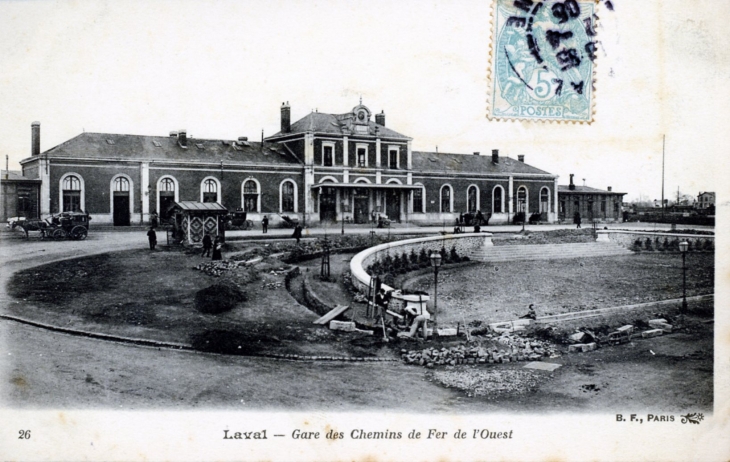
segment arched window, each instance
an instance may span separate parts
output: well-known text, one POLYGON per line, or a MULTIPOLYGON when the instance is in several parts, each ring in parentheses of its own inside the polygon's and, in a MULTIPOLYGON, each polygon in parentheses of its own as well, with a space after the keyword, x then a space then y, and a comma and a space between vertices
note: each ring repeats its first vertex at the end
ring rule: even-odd
POLYGON ((295 186, 292 181, 286 180, 281 185, 281 212, 289 212, 293 213, 296 212, 296 207, 295 186))
POLYGON ((170 192, 174 193, 175 191, 175 185, 174 181, 170 178, 163 178, 160 182, 160 191, 165 192, 170 192))
POLYGON ((130 184, 129 186, 129 181, 127 178, 123 177, 118 177, 114 179, 114 183, 113 190, 115 192, 129 192, 130 184))
POLYGON ((162 220, 170 217, 172 207, 177 200, 178 195, 176 179, 169 177, 163 177, 158 182, 157 192, 158 194, 158 204, 157 212, 162 220))
POLYGON ((540 192, 540 213, 548 213, 550 208, 550 193, 548 187, 543 187, 540 192))
POLYGON ((206 179, 203 183, 203 187, 202 202, 207 203, 218 202, 218 185, 216 181, 212 179, 206 179))
POLYGON ((523 212, 527 213, 528 208, 527 199, 527 191, 526 187, 522 186, 517 189, 517 200, 518 212, 523 212))
POLYGON ((492 201, 493 209, 492 213, 504 213, 503 202, 504 193, 504 189, 500 186, 495 186, 493 190, 493 194, 492 201))
POLYGON ((447 184, 442 186, 441 191, 441 195, 440 206, 441 204, 440 213, 452 213, 452 191, 450 185, 447 184))
POLYGON ((82 187, 80 178, 74 175, 67 175, 62 182, 62 211, 81 211, 82 209, 81 199, 82 187))
POLYGON ((259 191, 258 184, 254 179, 249 179, 244 182, 243 187, 243 205, 244 211, 249 212, 259 212, 259 191))
POLYGON ((479 207, 479 203, 478 199, 479 193, 477 186, 471 184, 467 191, 467 212, 475 213, 479 207))

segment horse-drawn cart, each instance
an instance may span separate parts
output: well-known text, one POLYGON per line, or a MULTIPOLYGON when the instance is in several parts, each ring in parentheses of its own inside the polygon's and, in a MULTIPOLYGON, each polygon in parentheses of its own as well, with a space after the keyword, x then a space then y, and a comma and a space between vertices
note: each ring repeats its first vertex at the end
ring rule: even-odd
POLYGON ((12 229, 18 227, 22 228, 27 238, 29 235, 29 231, 39 231, 41 238, 65 239, 84 240, 88 234, 89 222, 91 218, 88 214, 80 212, 62 212, 62 213, 43 219, 17 219, 10 222, 12 229))

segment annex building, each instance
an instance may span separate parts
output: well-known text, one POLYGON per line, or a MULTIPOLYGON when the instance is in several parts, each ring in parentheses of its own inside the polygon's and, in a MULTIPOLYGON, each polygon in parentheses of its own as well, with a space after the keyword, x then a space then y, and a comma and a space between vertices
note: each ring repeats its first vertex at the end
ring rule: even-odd
POLYGON ((94 222, 120 226, 147 223, 154 212, 163 217, 180 201, 216 202, 230 211, 246 210, 249 219, 258 220, 267 214, 274 226, 282 215, 295 216, 307 224, 345 220, 360 224, 370 222, 382 214, 392 221, 451 225, 460 214, 480 210, 491 224, 509 222, 517 212, 524 211, 528 217, 537 214, 544 223, 557 221, 558 188, 557 176, 526 164, 522 155, 515 159, 501 155, 496 149, 489 155, 413 151, 411 138, 386 126, 385 112, 373 115, 369 108, 361 104, 342 114, 311 113, 292 124, 290 104, 284 102, 280 108, 280 132, 259 141, 252 141, 244 137, 217 140, 193 138, 184 130, 170 132, 169 136, 146 136, 99 133, 83 133, 44 152, 40 152, 40 123, 32 123, 32 156, 21 161, 22 177, 39 183, 38 211, 42 217, 63 211, 84 210, 92 216, 94 222))

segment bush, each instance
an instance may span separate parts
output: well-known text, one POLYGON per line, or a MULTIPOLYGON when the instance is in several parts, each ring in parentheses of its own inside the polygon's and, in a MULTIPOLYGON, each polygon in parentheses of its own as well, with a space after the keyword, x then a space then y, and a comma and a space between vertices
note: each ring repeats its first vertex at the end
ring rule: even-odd
POLYGON ((195 308, 199 311, 206 314, 218 314, 229 311, 235 307, 238 303, 246 300, 246 293, 231 284, 215 284, 197 292, 195 296, 195 308))
POLYGON ((633 246, 633 250, 637 251, 642 249, 642 244, 641 239, 638 238, 634 241, 633 246))
POLYGON ((409 258, 411 264, 417 264, 419 260, 419 257, 417 253, 415 252, 415 248, 412 248, 410 253, 409 258))
POLYGON ((421 248, 418 259, 419 260, 419 264, 424 264, 428 265, 430 260, 429 256, 425 248, 421 248))
POLYGON ((645 249, 648 250, 653 250, 652 242, 651 238, 647 237, 645 241, 645 249))
POLYGON ((513 220, 512 219, 513 224, 522 224, 525 219, 525 213, 523 212, 519 212, 514 215, 513 220))

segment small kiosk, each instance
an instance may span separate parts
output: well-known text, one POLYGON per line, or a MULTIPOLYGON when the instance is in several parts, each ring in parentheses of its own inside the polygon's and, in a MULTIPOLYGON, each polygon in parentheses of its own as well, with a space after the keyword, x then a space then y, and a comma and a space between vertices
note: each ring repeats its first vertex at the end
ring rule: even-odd
POLYGON ((228 210, 219 203, 211 202, 181 201, 174 204, 170 210, 173 217, 173 229, 168 231, 168 234, 173 233, 168 239, 172 238, 172 241, 190 245, 201 243, 205 234, 209 233, 214 235, 220 235, 225 242, 225 227, 223 218, 228 214, 228 210))

